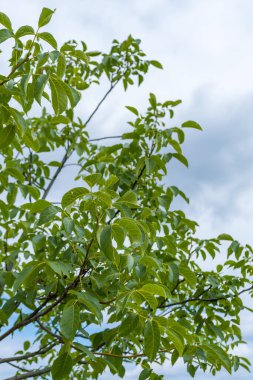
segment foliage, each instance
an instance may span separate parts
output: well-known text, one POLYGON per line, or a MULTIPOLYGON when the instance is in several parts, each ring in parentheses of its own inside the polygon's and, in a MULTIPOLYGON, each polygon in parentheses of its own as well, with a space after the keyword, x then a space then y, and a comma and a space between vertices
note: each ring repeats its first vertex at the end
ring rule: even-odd
POLYGON ((163 68, 158 61, 147 60, 139 45, 141 41, 130 36, 123 42, 113 41, 109 54, 88 50, 84 42, 69 41, 58 49, 56 39, 45 30, 54 12, 44 7, 40 16, 37 29, 24 25, 14 32, 8 16, 0 12, 0 43, 11 40, 13 44, 9 64, 9 74, 0 76, 0 142, 1 162, 0 173, 1 293, 0 316, 2 345, 10 335, 17 336, 20 331, 34 332, 34 339, 25 341, 23 349, 9 358, 1 358, 0 363, 14 364, 17 375, 11 379, 34 377, 60 379, 97 379, 107 369, 121 377, 125 375, 125 364, 132 362, 141 367, 140 380, 163 378, 152 370, 152 363, 164 363, 167 358, 173 366, 181 357, 192 377, 198 369, 215 373, 223 367, 230 373, 240 367, 249 368, 248 359, 233 355, 233 348, 243 343, 240 328, 240 312, 245 308, 241 296, 245 292, 252 294, 252 250, 250 246, 243 247, 229 235, 221 235, 215 239, 202 240, 196 236, 196 222, 189 220, 181 210, 173 210, 172 203, 177 196, 187 199, 183 192, 174 186, 167 186, 164 182, 169 162, 175 159, 187 166, 187 160, 181 151, 186 128, 202 129, 195 121, 184 122, 181 127, 166 127, 180 100, 161 102, 151 93, 146 113, 142 114, 132 106, 127 107, 130 112, 129 132, 116 137, 118 142, 113 145, 101 145, 106 136, 90 141, 87 127, 104 101, 118 83, 122 83, 125 90, 134 83, 141 84, 150 67, 163 68), (109 84, 108 90, 85 122, 74 114, 75 108, 88 89, 106 78, 109 84), (50 192, 68 165, 74 165, 79 169, 76 186, 63 195, 62 199, 55 199, 57 192, 48 199, 50 192), (215 258, 224 248, 223 240, 227 245, 227 258, 214 271, 199 263, 208 257, 215 258))

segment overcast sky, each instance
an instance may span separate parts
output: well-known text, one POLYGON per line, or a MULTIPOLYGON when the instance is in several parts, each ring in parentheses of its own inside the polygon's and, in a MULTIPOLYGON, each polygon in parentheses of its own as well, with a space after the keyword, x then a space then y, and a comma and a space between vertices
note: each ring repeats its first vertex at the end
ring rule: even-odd
MULTIPOLYGON (((191 119, 200 123, 204 129, 203 133, 188 130, 185 151, 190 163, 188 170, 181 166, 174 166, 168 176, 168 183, 180 186, 191 197, 191 205, 184 210, 200 224, 199 234, 204 237, 210 237, 223 232, 231 233, 234 237, 244 243, 253 244, 253 106, 253 55, 252 51, 253 29, 253 0, 95 0, 91 1, 81 0, 42 0, 1 0, 1 10, 9 15, 15 27, 27 24, 35 26, 42 6, 58 9, 47 29, 61 42, 72 38, 85 40, 91 50, 108 50, 112 39, 116 38, 122 40, 130 34, 141 39, 143 48, 150 59, 157 59, 163 63, 164 71, 152 70, 141 88, 132 88, 126 95, 120 87, 112 95, 106 106, 102 108, 90 128, 90 136, 102 136, 121 132, 125 127, 125 121, 129 115, 123 105, 133 105, 144 111, 149 92, 154 92, 162 100, 182 98, 183 104, 177 108, 176 123, 191 119)), ((249 345, 241 349, 253 362, 253 316, 246 315, 243 320, 243 326, 249 345)), ((172 370, 168 365, 161 370, 166 379, 178 379, 185 380, 189 378, 182 366, 172 370)), ((83 98, 81 112, 85 117, 101 95, 98 91, 90 97, 83 98)), ((137 379, 136 369, 128 369, 127 380, 137 379)), ((248 375, 241 371, 239 375, 233 375, 233 380, 238 380, 248 375)), ((64 184, 64 178, 57 183, 60 189, 64 184)), ((223 380, 231 377, 224 375, 218 377, 223 380)), ((201 373, 197 379, 204 378, 201 373)))

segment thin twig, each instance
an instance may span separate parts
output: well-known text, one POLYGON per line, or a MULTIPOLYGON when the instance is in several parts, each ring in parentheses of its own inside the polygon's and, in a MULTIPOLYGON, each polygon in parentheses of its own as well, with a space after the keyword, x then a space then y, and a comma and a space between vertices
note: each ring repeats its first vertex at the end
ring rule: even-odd
POLYGON ((22 371, 25 372, 29 371, 29 370, 23 367, 21 367, 17 365, 10 362, 11 363, 5 363, 8 364, 13 367, 22 371))
POLYGON ((89 139, 88 142, 99 141, 107 139, 115 139, 120 138, 118 139, 122 138, 122 135, 118 135, 114 136, 108 136, 97 138, 89 139))
MULTIPOLYGON (((55 173, 49 183, 43 194, 42 199, 46 199, 46 196, 47 198, 49 192, 54 184, 57 178, 61 172, 67 161, 70 158, 74 151, 74 149, 73 149, 69 152, 67 151, 64 155, 61 162, 60 166, 57 169, 55 173)), ((84 124, 86 127, 92 118, 98 110, 102 104, 108 96, 118 83, 120 79, 111 85, 109 89, 102 98, 97 105, 84 124)))
POLYGON ((40 328, 46 332, 50 335, 57 339, 61 342, 63 341, 62 337, 59 335, 53 332, 48 328, 45 326, 38 320, 37 323, 39 324, 40 328))

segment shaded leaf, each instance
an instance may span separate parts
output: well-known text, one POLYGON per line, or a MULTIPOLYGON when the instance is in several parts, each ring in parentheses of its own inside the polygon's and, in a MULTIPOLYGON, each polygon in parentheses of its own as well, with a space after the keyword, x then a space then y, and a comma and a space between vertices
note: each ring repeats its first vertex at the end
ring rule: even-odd
POLYGON ((47 223, 52 220, 53 220, 56 214, 62 210, 58 207, 51 205, 50 206, 46 208, 41 212, 40 217, 38 221, 38 225, 41 225, 47 223))
POLYGON ((156 321, 152 320, 153 321, 147 321, 144 331, 144 352, 148 357, 152 362, 155 358, 159 349, 160 343, 160 331, 159 326, 156 321))
POLYGON ((74 291, 69 292, 77 296, 78 301, 85 305, 89 311, 93 313, 97 318, 99 322, 101 322, 103 318, 101 307, 98 300, 87 292, 82 292, 82 293, 74 291))
POLYGON ((66 352, 61 355, 57 357, 53 363, 51 372, 53 380, 60 380, 68 378, 69 373, 70 374, 73 364, 72 358, 71 357, 69 353, 66 352))
POLYGON ((108 225, 106 226, 101 228, 98 233, 98 241, 101 248, 101 249, 106 256, 107 257, 111 260, 113 259, 113 255, 112 236, 112 229, 110 225, 108 225))
POLYGON ((75 336, 77 330, 80 324, 80 320, 79 315, 80 315, 80 311, 79 307, 75 304, 74 305, 66 306, 68 307, 64 308, 62 316, 60 321, 60 325, 61 331, 64 336, 67 340, 73 340, 75 336))
POLYGON ((37 77, 34 87, 34 96, 36 101, 41 105, 41 99, 43 92, 48 80, 48 75, 44 74, 42 74, 37 77))
POLYGON ((64 86, 61 81, 52 76, 50 77, 49 78, 49 82, 51 90, 51 94, 52 104, 55 114, 60 114, 65 111, 68 105, 68 98, 64 89, 64 86))
POLYGON ((7 126, 1 130, 0 131, 0 149, 6 148, 11 143, 15 136, 15 126, 13 125, 9 125, 7 126))

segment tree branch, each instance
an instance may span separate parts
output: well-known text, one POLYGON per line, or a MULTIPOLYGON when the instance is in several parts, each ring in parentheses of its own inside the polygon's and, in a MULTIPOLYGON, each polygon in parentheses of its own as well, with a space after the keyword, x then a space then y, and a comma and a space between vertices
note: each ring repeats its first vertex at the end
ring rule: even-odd
POLYGON ((34 377, 47 373, 51 371, 51 367, 44 367, 44 368, 27 372, 23 374, 14 376, 9 378, 5 378, 4 380, 20 380, 34 377))
POLYGON ((210 288, 205 290, 205 291, 200 294, 199 297, 195 297, 191 298, 181 301, 167 304, 168 305, 163 305, 159 307, 161 308, 165 308, 170 307, 187 304, 187 303, 192 302, 213 302, 221 300, 226 300, 230 298, 235 298, 244 293, 249 291, 253 289, 253 285, 248 288, 244 289, 238 293, 237 294, 217 297, 209 298, 198 298, 202 295, 207 292, 210 288))
POLYGON ((97 105, 86 121, 85 123, 86 127, 87 125, 98 110, 108 96, 111 92, 116 86, 119 82, 121 78, 119 79, 113 84, 112 83, 109 89, 102 98, 97 105))
MULTIPOLYGON (((93 352, 94 355, 104 356, 111 357, 127 359, 135 358, 139 357, 143 357, 147 356, 147 355, 143 353, 139 354, 123 355, 109 353, 97 352, 93 352)), ((167 351, 166 349, 165 349, 161 350, 159 350, 158 353, 168 352, 167 351)))
POLYGON ((22 355, 5 358, 0 359, 0 364, 6 363, 9 362, 25 360, 38 355, 42 355, 46 353, 52 349, 50 348, 52 348, 57 345, 57 343, 53 343, 47 347, 45 346, 36 351, 22 355))
POLYGON ((55 182, 58 176, 63 168, 65 163, 71 155, 73 151, 68 154, 68 152, 65 153, 63 157, 60 165, 55 172, 55 173, 50 181, 43 194, 42 199, 46 199, 46 198, 48 194, 55 182))

